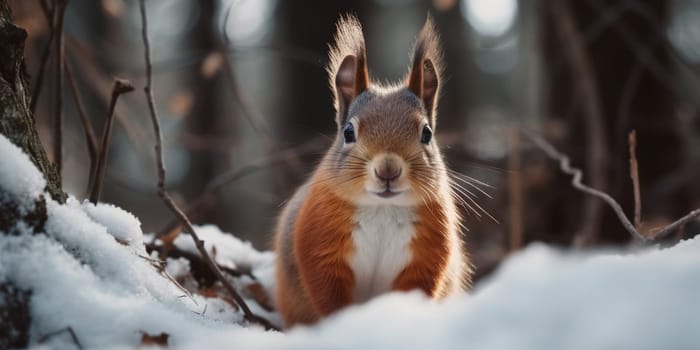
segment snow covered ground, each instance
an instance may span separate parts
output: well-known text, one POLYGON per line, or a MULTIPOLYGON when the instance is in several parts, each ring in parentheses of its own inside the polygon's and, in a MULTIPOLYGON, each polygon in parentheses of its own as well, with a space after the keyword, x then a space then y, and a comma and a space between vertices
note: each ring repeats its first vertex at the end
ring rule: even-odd
MULTIPOLYGON (((106 204, 93 205, 70 198, 64 206, 47 199, 48 220, 43 234, 32 234, 24 224, 16 226, 12 235, 0 234, 0 283, 9 283, 31 290, 31 346, 73 350, 76 346, 67 333, 55 335, 42 344, 37 343, 43 335, 71 326, 84 349, 120 348, 132 349, 140 344, 143 334, 157 335, 168 333, 168 347, 179 349, 401 349, 700 349, 700 238, 682 242, 672 248, 623 253, 611 251, 575 254, 558 251, 542 245, 534 245, 511 257, 487 280, 480 283, 470 293, 435 303, 416 293, 386 295, 363 305, 350 308, 313 327, 295 329, 285 333, 266 331, 257 326, 241 325, 242 315, 221 298, 194 294, 191 299, 154 265, 143 244, 144 238, 138 219, 122 209, 106 204)), ((216 246, 216 259, 222 266, 247 268, 268 293, 274 288, 274 255, 269 252, 262 252, 213 226, 197 227, 208 248, 216 246)), ((44 185, 44 181, 26 156, 0 134, 0 188, 29 211, 44 185)), ((182 259, 169 259, 167 270, 175 277, 187 274, 189 267, 182 259)), ((179 249, 195 252, 190 236, 180 235, 174 242, 179 249)), ((255 312, 277 321, 275 316, 248 299, 255 312)), ((235 280, 237 288, 242 288, 252 278, 245 277, 235 280)))

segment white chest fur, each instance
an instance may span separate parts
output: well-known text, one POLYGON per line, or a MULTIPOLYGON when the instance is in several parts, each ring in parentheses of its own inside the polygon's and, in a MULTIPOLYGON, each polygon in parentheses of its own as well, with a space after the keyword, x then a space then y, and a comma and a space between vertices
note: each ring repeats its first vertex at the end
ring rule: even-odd
POLYGON ((363 302, 377 295, 390 291, 395 278, 411 260, 411 254, 410 243, 415 231, 413 223, 414 219, 413 209, 409 207, 391 206, 363 206, 358 208, 355 215, 356 225, 352 235, 355 248, 355 252, 349 262, 355 277, 355 285, 354 298, 355 302, 363 302))

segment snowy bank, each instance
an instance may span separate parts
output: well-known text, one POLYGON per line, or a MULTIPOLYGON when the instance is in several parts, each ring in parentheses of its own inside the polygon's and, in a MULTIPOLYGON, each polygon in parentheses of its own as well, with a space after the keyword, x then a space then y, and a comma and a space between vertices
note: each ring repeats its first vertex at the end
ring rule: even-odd
MULTIPOLYGON (((476 287, 471 296, 456 297, 441 303, 431 302, 416 293, 407 295, 393 294, 375 300, 366 305, 352 308, 313 328, 297 329, 285 335, 283 342, 253 333, 220 334, 215 338, 209 338, 205 344, 214 348, 224 348, 232 344, 241 344, 248 348, 303 349, 620 349, 699 349, 700 342, 700 239, 696 238, 669 249, 645 251, 625 256, 610 252, 601 254, 569 255, 541 246, 533 246, 507 260, 494 276, 476 287)), ((192 338, 184 347, 197 347, 201 342, 192 338)))
MULTIPOLYGON (((144 334, 157 335, 166 332, 168 347, 178 349, 401 349, 698 349, 700 343, 700 238, 682 242, 670 249, 650 249, 629 254, 612 252, 566 253, 540 245, 534 245, 511 257, 487 280, 482 282, 470 293, 437 303, 426 299, 418 293, 391 294, 348 309, 313 327, 294 329, 286 333, 267 332, 258 327, 241 324, 242 314, 222 298, 195 294, 190 297, 160 270, 146 250, 138 218, 112 205, 81 203, 72 197, 63 206, 47 198, 47 220, 44 232, 37 234, 21 223, 11 232, 0 233, 0 284, 8 283, 32 291, 30 302, 31 324, 30 343, 37 347, 42 336, 70 326, 84 349, 129 348, 138 347, 144 334)), ((256 280, 271 295, 274 272, 273 253, 262 252, 213 226, 200 226, 197 230, 220 265, 249 271, 249 275, 231 280, 244 294, 246 285, 256 280)), ((26 167, 26 158, 0 135, 0 166, 29 172, 25 178, 8 171, 0 171, 0 189, 30 207, 43 188, 43 178, 36 178, 33 167, 26 167)), ((75 344, 66 332, 47 339, 44 344, 52 349, 75 349, 75 344)), ((168 259, 167 271, 180 281, 189 273, 189 264, 181 259, 168 259)), ((182 234, 173 241, 179 249, 195 252, 190 237, 182 234)), ((273 319, 275 315, 248 299, 254 311, 273 319)))

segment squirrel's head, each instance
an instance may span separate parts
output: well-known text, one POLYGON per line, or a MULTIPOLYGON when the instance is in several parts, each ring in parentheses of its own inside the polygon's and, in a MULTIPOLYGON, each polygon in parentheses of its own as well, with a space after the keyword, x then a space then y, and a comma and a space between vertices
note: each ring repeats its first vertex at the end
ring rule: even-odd
POLYGON ((446 177, 443 162, 433 134, 436 126, 436 106, 440 86, 441 54, 436 33, 429 17, 415 43, 409 72, 404 82, 391 86, 384 86, 371 82, 368 73, 364 40, 360 24, 354 16, 341 18, 337 26, 335 44, 331 46, 328 70, 335 101, 338 135, 325 162, 328 179, 337 193, 347 199, 359 204, 415 205, 434 198, 442 180, 446 177))

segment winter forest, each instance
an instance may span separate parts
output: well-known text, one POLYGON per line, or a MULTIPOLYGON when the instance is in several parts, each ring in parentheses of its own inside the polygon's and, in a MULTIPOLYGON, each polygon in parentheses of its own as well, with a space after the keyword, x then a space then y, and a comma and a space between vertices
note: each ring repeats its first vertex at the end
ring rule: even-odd
MULTIPOLYGON (((700 349, 700 185, 700 0, 687 0, 0 0, 0 349, 132 349, 137 348, 228 349, 700 349), (341 271, 323 275, 330 251, 346 244, 323 230, 344 217, 314 193, 316 187, 348 192, 358 176, 324 179, 316 169, 358 166, 354 147, 363 146, 364 97, 362 64, 374 84, 391 84, 421 105, 415 142, 429 165, 413 169, 409 158, 388 178, 389 158, 361 164, 381 180, 383 197, 409 196, 392 190, 406 178, 444 174, 447 203, 408 219, 407 262, 394 253, 403 231, 382 221, 374 231, 359 229, 380 211, 351 217, 349 276, 357 294, 363 271, 372 271, 374 281, 400 261, 393 287, 366 300, 355 298, 332 312, 319 311, 317 296, 334 296, 328 303, 342 305, 341 271), (397 282, 417 261, 431 268, 453 257, 418 254, 421 227, 455 217, 457 243, 448 250, 465 263, 469 288, 438 296, 416 281, 404 288, 397 282), (351 15, 361 24, 366 54, 336 59, 338 21, 351 15), (311 230, 298 228, 310 207, 320 207, 309 215, 328 248, 316 256, 298 247, 311 230), (319 318, 291 326, 286 308, 300 309, 309 301, 319 318), (441 56, 418 55, 429 23, 433 24, 441 56), (294 274, 305 292, 301 298, 280 284, 294 274), (291 251, 283 247, 286 224, 290 222, 291 251), (364 231, 375 233, 365 242, 356 237, 364 231), (364 256, 359 241, 377 253, 364 256), (380 263, 355 260, 370 256, 380 263)), ((442 193, 441 181, 420 187, 416 208, 442 193)), ((379 123, 375 134, 408 145, 392 128, 379 123)), ((447 274, 445 270, 424 272, 430 281, 447 274)), ((390 223, 400 222, 398 211, 387 211, 390 223)), ((381 112, 395 105, 378 103, 381 112)))

